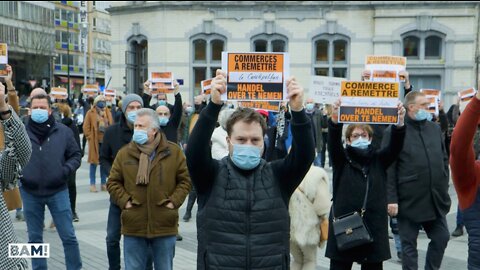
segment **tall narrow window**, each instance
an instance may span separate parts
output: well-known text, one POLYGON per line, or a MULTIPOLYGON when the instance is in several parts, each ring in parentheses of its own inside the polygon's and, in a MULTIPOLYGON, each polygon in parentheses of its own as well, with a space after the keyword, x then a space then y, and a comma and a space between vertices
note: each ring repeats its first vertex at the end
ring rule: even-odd
POLYGON ((337 35, 323 34, 313 39, 313 46, 314 50, 313 54, 314 58, 313 65, 313 74, 320 76, 325 76, 346 78, 348 77, 349 47, 349 41, 348 37, 341 35, 337 35))
POLYGON ((200 94, 201 88, 200 84, 202 80, 208 79, 214 77, 217 69, 221 69, 221 56, 223 51, 225 51, 226 38, 222 36, 214 34, 208 35, 204 34, 200 34, 193 37, 192 40, 192 78, 194 95, 200 94))
POLYGON ((287 43, 288 39, 284 36, 279 34, 262 34, 252 37, 252 50, 256 52, 286 52, 287 50, 287 43))

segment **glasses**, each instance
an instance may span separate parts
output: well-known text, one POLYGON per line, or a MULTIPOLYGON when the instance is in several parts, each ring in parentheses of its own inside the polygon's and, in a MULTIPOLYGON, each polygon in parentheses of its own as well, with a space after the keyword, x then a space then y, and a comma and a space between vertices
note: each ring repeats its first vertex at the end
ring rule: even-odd
POLYGON ((368 137, 368 133, 364 132, 365 133, 352 133, 351 138, 356 139, 358 139, 360 137, 366 138, 368 137))

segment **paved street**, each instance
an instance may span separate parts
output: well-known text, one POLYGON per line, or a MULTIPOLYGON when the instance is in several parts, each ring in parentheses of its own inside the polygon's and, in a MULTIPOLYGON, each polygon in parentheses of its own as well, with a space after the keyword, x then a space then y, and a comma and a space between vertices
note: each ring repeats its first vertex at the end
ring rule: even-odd
MULTIPOLYGON (((85 156, 83 163, 77 174, 77 206, 80 222, 74 223, 80 246, 84 269, 108 269, 105 240, 109 197, 107 192, 89 193, 88 164, 85 156)), ((176 253, 174 261, 174 269, 183 270, 191 270, 196 269, 196 239, 195 216, 187 223, 180 219, 180 231, 184 241, 177 242, 176 253)), ((452 269, 459 270, 466 269, 467 251, 467 236, 451 239, 444 258, 442 269, 452 269)), ((62 244, 56 231, 47 228, 44 233, 45 243, 50 243, 51 251, 51 256, 48 260, 49 269, 65 269, 62 244)), ((425 233, 420 233, 418 244, 420 261, 419 268, 423 268, 428 241, 425 233)), ((453 203, 451 210, 447 218, 451 232, 455 226, 455 216, 457 207, 456 196, 452 185, 450 191, 453 203)), ((396 261, 395 250, 393 239, 389 241, 394 258, 384 263, 384 269, 391 270, 401 269, 401 265, 396 261)), ((28 239, 26 229, 26 223, 14 221, 16 232, 21 241, 25 243, 28 239)), ((324 255, 324 249, 318 249, 318 269, 328 269, 329 261, 324 255)), ((51 218, 46 210, 46 227, 50 224, 51 218)), ((185 205, 180 210, 180 218, 183 216, 185 205)), ((10 214, 13 220, 15 211, 10 214)), ((357 265, 354 269, 361 269, 357 265)))

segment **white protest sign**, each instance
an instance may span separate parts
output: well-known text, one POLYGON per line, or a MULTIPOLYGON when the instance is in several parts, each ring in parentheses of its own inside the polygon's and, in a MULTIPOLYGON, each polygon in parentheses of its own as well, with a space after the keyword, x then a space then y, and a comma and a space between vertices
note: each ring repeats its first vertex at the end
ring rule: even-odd
POLYGON ((343 78, 339 78, 320 76, 312 76, 312 80, 311 80, 309 96, 317 103, 332 104, 339 99, 340 95, 341 83, 346 80, 343 78))

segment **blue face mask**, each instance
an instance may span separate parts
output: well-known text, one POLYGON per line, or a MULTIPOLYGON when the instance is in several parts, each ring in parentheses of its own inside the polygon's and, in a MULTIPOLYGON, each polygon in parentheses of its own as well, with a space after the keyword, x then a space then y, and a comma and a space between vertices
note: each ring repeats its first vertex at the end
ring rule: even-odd
POLYGON ((41 124, 39 123, 43 123, 47 121, 49 116, 48 114, 48 110, 40 109, 33 109, 31 115, 31 119, 35 122, 41 124))
POLYGON ((234 164, 239 168, 245 170, 251 170, 258 166, 260 162, 261 158, 260 153, 261 153, 261 149, 255 146, 249 145, 233 144, 233 153, 231 158, 234 164))
POLYGON ((162 127, 167 125, 169 121, 169 118, 165 117, 159 117, 159 122, 161 127, 162 125, 162 127))
POLYGON ((309 104, 305 104, 307 105, 305 106, 307 111, 313 111, 314 107, 314 104, 312 103, 307 103, 309 104))
POLYGON ((367 139, 363 137, 360 137, 351 143, 351 147, 362 149, 367 149, 371 142, 367 139))
POLYGON ((128 122, 132 124, 134 123, 136 119, 137 113, 136 111, 131 111, 127 113, 127 118, 128 122))
POLYGON ((158 100, 158 105, 160 106, 164 106, 168 103, 164 100, 158 100))
POLYGON ((148 136, 147 131, 141 130, 139 130, 135 129, 133 134, 132 139, 135 143, 142 145, 146 143, 148 140, 148 136))
POLYGON ((97 102, 96 106, 101 109, 105 108, 106 104, 106 103, 102 101, 98 101, 100 102, 97 102))
POLYGON ((432 115, 427 111, 423 109, 419 109, 415 115, 415 120, 419 121, 428 120, 426 121, 431 121, 432 119, 432 115))

